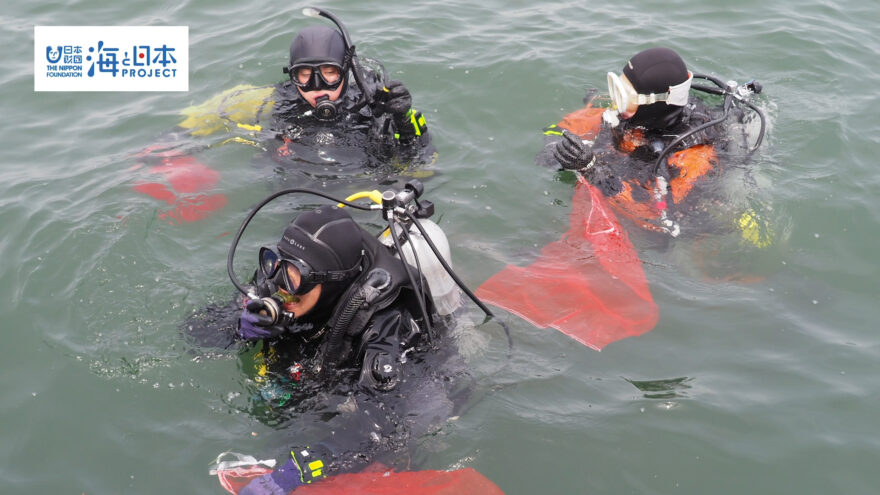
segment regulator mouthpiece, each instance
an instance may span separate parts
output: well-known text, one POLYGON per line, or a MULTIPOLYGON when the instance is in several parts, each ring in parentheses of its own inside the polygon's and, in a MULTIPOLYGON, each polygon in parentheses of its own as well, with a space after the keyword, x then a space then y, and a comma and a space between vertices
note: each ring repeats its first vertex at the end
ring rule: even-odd
POLYGON ((327 95, 316 98, 315 115, 319 120, 326 121, 331 121, 336 119, 337 115, 337 109, 335 104, 331 101, 327 95))

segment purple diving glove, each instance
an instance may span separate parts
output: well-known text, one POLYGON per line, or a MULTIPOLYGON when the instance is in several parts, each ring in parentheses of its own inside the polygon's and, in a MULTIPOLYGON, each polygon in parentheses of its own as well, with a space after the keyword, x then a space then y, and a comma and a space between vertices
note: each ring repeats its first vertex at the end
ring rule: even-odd
POLYGON ((239 492, 239 495, 286 495, 296 488, 305 484, 302 480, 300 472, 293 459, 288 459, 288 461, 281 467, 272 472, 253 479, 239 492))
POLYGON ((241 314, 237 334, 241 338, 247 340, 255 340, 275 337, 280 334, 281 328, 274 324, 271 318, 266 315, 265 304, 264 300, 254 300, 249 302, 241 314))

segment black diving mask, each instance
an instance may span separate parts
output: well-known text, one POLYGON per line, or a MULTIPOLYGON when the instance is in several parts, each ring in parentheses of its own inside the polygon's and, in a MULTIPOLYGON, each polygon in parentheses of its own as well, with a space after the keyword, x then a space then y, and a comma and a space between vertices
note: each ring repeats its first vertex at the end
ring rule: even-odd
POLYGON ((359 272, 361 268, 360 264, 348 270, 328 271, 314 271, 308 263, 301 259, 281 256, 271 248, 261 247, 259 254, 259 263, 262 274, 266 280, 271 280, 277 287, 282 288, 292 295, 302 295, 310 291, 317 285, 328 282, 340 282, 350 279, 359 272), (300 275, 298 283, 294 283, 290 273, 291 267, 300 275))
POLYGON ((326 62, 318 64, 297 64, 284 68, 284 72, 288 73, 292 83, 305 92, 322 90, 335 91, 344 81, 345 69, 340 64, 326 62))

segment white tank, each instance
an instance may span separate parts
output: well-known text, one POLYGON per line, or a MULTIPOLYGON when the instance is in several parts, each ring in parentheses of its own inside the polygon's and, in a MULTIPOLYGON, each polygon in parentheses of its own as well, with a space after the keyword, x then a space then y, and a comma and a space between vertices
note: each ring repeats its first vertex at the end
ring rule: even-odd
MULTIPOLYGON (((410 229, 410 240, 414 245, 423 274, 428 283, 437 313, 441 315, 448 315, 455 311, 461 304, 461 292, 453 279, 446 271, 416 226, 412 225, 410 229)), ((431 220, 424 219, 419 222, 444 258, 448 265, 452 268, 451 254, 447 237, 441 228, 431 220)), ((417 266, 409 243, 403 243, 402 248, 406 261, 413 267, 417 266)), ((386 229, 380 236, 380 240, 384 245, 393 246, 393 241, 386 229)), ((396 231, 401 228, 395 224, 396 231)))

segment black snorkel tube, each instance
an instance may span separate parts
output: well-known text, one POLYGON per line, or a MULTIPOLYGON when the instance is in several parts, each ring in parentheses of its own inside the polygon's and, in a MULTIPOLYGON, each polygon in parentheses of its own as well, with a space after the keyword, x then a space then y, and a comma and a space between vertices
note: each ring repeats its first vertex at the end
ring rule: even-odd
POLYGON ((346 55, 351 62, 352 66, 352 72, 362 94, 362 101, 358 105, 358 110, 365 105, 372 105, 372 97, 367 90, 362 77, 362 69, 355 50, 355 46, 351 42, 350 37, 347 30, 341 21, 333 14, 326 10, 314 7, 304 7, 302 13, 309 17, 324 17, 330 20, 336 25, 343 37, 346 48, 346 55))
POLYGON ((723 114, 718 118, 700 125, 683 134, 674 140, 662 150, 654 164, 655 185, 654 194, 655 204, 659 205, 661 228, 674 237, 678 236, 680 232, 679 225, 671 217, 671 212, 674 205, 674 199, 667 181, 671 179, 665 159, 676 146, 689 137, 699 132, 723 122, 728 118, 731 108, 735 102, 742 103, 757 113, 760 118, 761 126, 759 134, 755 144, 748 152, 749 156, 756 151, 762 142, 766 127, 766 117, 758 107, 745 98, 751 94, 759 94, 762 90, 762 85, 756 81, 752 80, 741 86, 732 80, 726 83, 713 76, 694 73, 692 77, 711 81, 716 87, 697 85, 692 85, 691 88, 699 91, 723 96, 723 114))
MULTIPOLYGON (((434 213, 433 204, 427 201, 420 205, 418 198, 424 189, 420 181, 413 179, 407 183, 403 191, 385 191, 382 195, 382 203, 365 206, 343 200, 321 192, 304 188, 296 188, 283 190, 270 195, 257 204, 244 220, 234 237, 227 256, 227 274, 237 290, 252 300, 259 299, 258 295, 247 290, 239 281, 234 272, 234 254, 244 232, 251 221, 260 210, 279 197, 292 194, 304 194, 316 196, 363 211, 383 210, 383 217, 388 221, 389 233, 394 241, 399 256, 413 288, 419 291, 420 310, 430 332, 431 321, 424 303, 425 291, 420 274, 417 281, 410 271, 410 265, 406 262, 399 239, 395 234, 393 227, 397 223, 410 245, 414 248, 414 244, 408 239, 410 222, 415 225, 443 267, 458 286, 486 315, 488 319, 496 317, 459 278, 443 257, 417 219, 428 218, 434 213)), ((512 348, 512 338, 509 330, 504 322, 497 320, 505 330, 510 347, 512 348)), ((412 250, 418 266, 418 259, 412 250)))

